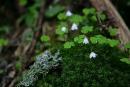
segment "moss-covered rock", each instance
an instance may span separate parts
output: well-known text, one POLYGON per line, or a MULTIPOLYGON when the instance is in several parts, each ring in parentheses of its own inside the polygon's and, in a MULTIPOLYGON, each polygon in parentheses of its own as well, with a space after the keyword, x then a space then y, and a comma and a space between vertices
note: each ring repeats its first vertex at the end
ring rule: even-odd
POLYGON ((130 65, 128 65, 122 62, 120 62, 120 58, 127 56, 127 55, 120 51, 116 48, 112 48, 107 46, 91 45, 83 45, 81 46, 76 46, 70 49, 60 49, 61 55, 63 59, 63 61, 60 67, 60 68, 52 70, 46 77, 40 78, 35 85, 35 87, 130 87, 130 65), (97 57, 94 59, 90 59, 89 56, 92 50, 93 51, 97 54, 97 57))

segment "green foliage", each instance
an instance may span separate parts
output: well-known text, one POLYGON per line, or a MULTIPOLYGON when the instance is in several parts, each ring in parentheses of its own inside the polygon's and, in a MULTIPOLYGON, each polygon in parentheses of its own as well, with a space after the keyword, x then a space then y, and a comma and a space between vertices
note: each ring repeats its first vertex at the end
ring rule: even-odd
POLYGON ((91 40, 92 44, 97 44, 95 43, 102 44, 107 44, 107 38, 101 35, 95 35, 94 37, 90 37, 90 42, 91 40))
POLYGON ((88 45, 84 46, 76 46, 72 48, 68 49, 61 49, 61 54, 63 58, 62 64, 61 67, 63 69, 58 68, 51 71, 50 72, 46 77, 41 77, 41 79, 39 79, 34 87, 56 87, 111 87, 128 87, 130 86, 129 82, 130 76, 130 65, 123 63, 119 60, 120 58, 120 56, 124 56, 124 54, 117 49, 116 48, 112 48, 108 46, 96 45, 88 45), (99 55, 95 58, 97 59, 91 59, 89 58, 90 50, 96 51, 95 52, 99 55))
POLYGON ((82 22, 83 22, 84 19, 83 16, 81 16, 76 14, 72 16, 71 16, 69 20, 70 20, 71 23, 75 23, 78 24, 82 22))
POLYGON ((8 40, 0 38, 0 48, 2 46, 6 46, 8 44, 8 40))
POLYGON ((25 6, 26 5, 28 0, 19 0, 19 4, 22 6, 25 6))
POLYGON ((53 5, 55 6, 51 6, 46 10, 45 15, 46 17, 51 18, 57 15, 57 14, 65 9, 63 6, 59 5, 53 5))
POLYGON ((67 24, 65 22, 61 22, 57 27, 56 30, 56 34, 62 36, 67 33, 68 33, 67 24), (64 26, 65 30, 65 31, 62 30, 64 26))
POLYGON ((119 31, 115 28, 109 27, 108 29, 108 33, 109 32, 111 36, 116 36, 117 35, 117 31, 119 31))
POLYGON ((22 63, 19 61, 17 61, 15 65, 16 70, 19 71, 22 67, 22 63))
POLYGON ((112 47, 118 46, 120 42, 118 41, 120 40, 108 39, 108 44, 112 47))
POLYGON ((67 49, 71 48, 71 47, 75 46, 74 42, 65 42, 64 44, 64 48, 67 49))
POLYGON ((3 25, 5 26, 1 26, 0 29, 0 36, 5 34, 9 33, 9 32, 11 28, 7 25, 3 25))
POLYGON ((83 39, 85 38, 85 35, 78 35, 80 36, 76 36, 74 39, 74 43, 75 42, 79 44, 83 43, 83 39))
POLYGON ((46 35, 42 35, 41 38, 40 38, 42 42, 46 42, 50 41, 50 37, 46 35))
POLYGON ((124 47, 128 49, 130 49, 130 42, 126 43, 124 47))
POLYGON ((128 58, 123 58, 119 60, 123 62, 129 64, 130 64, 130 59, 128 58))
POLYGON ((97 13, 99 18, 103 21, 107 19, 105 18, 107 18, 105 14, 102 13, 104 12, 101 12, 97 13))
POLYGON ((84 7, 83 12, 85 16, 92 15, 96 13, 96 9, 94 8, 85 8, 84 7))
POLYGON ((66 14, 65 13, 64 11, 63 13, 59 13, 57 17, 59 20, 66 20, 67 18, 66 14))
POLYGON ((95 35, 94 37, 90 37, 90 40, 92 44, 97 44, 95 43, 102 44, 107 44, 111 47, 113 47, 118 46, 120 42, 118 41, 120 40, 110 39, 109 39, 101 35, 95 35))
POLYGON ((93 31, 93 26, 83 26, 81 30, 81 32, 85 34, 93 31))

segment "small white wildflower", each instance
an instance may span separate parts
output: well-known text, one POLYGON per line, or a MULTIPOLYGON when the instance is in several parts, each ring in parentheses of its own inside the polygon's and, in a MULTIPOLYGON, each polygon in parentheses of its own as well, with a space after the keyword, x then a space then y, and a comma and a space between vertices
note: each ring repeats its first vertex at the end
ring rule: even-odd
POLYGON ((66 16, 72 16, 72 13, 69 9, 66 13, 66 16))
POLYGON ((71 27, 71 29, 72 31, 77 30, 78 30, 78 25, 74 23, 73 23, 71 27))
POLYGON ((89 59, 94 58, 95 59, 97 55, 97 54, 93 52, 91 52, 89 57, 91 58, 89 59))
POLYGON ((89 41, 87 37, 85 37, 83 41, 83 44, 89 44, 89 41))
POLYGON ((66 32, 66 27, 62 27, 61 30, 62 32, 66 32))

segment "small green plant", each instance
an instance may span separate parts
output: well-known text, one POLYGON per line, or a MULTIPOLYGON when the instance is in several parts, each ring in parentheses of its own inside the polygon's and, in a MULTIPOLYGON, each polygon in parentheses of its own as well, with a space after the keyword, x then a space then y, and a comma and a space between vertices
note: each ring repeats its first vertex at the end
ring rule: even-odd
POLYGON ((92 32, 93 32, 93 26, 83 26, 81 30, 82 33, 86 34, 92 32))
POLYGON ((109 27, 108 29, 108 33, 109 32, 111 36, 116 36, 117 35, 117 31, 119 31, 115 28, 109 27))
POLYGON ((118 41, 120 40, 108 39, 108 44, 112 47, 118 46, 120 42, 118 41))
POLYGON ((84 18, 84 17, 77 14, 76 14, 72 16, 71 16, 69 20, 70 20, 71 23, 75 23, 78 24, 83 22, 84 18))
POLYGON ((65 13, 64 11, 63 13, 59 13, 57 17, 59 20, 66 20, 67 18, 66 14, 65 13))
POLYGON ((53 5, 55 6, 51 6, 46 10, 45 15, 46 17, 51 18, 57 15, 57 14, 65 9, 63 6, 59 5, 53 5))
POLYGON ((22 67, 22 63, 20 61, 16 61, 15 67, 18 72, 22 67))
POLYGON ((40 39, 42 42, 46 42, 50 41, 50 37, 46 35, 42 35, 40 39))
POLYGON ((130 42, 126 43, 124 47, 127 49, 130 49, 130 42))
POLYGON ((61 22, 57 27, 56 32, 57 35, 62 36, 67 33, 68 33, 68 31, 67 24, 65 22, 61 22))
POLYGON ((67 49, 72 47, 75 46, 74 42, 65 42, 64 44, 64 48, 67 49))
POLYGON ((85 35, 78 35, 80 36, 76 36, 74 39, 74 43, 75 42, 79 44, 83 43, 83 41, 85 37, 85 35))
POLYGON ((112 47, 118 46, 120 42, 118 40, 112 39, 107 38, 101 35, 95 35, 94 37, 90 37, 90 42, 91 40, 92 44, 98 44, 96 43, 101 44, 107 44, 112 47))
POLYGON ((28 0, 19 0, 19 4, 22 6, 25 6, 26 5, 28 0))
POLYGON ((119 60, 123 62, 129 64, 130 64, 130 59, 128 58, 123 58, 119 60))
POLYGON ((0 39, 0 48, 2 46, 6 46, 8 44, 8 40, 1 38, 0 39))
POLYGON ((84 8, 82 12, 83 12, 85 16, 87 16, 92 15, 96 13, 96 9, 94 8, 84 8))

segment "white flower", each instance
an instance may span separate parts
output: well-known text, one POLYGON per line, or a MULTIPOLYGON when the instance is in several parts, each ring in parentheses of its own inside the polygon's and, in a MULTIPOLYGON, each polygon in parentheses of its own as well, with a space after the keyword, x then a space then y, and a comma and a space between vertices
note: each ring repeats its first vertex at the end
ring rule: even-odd
POLYGON ((94 58, 95 59, 97 55, 96 53, 92 52, 91 52, 89 56, 91 60, 91 58, 94 58))
POLYGON ((78 30, 78 25, 74 23, 73 23, 71 27, 72 32, 74 30, 78 30))
POLYGON ((69 9, 66 13, 66 16, 72 16, 72 13, 69 9))
POLYGON ((83 41, 83 44, 89 44, 89 41, 87 37, 85 37, 83 41))
POLYGON ((67 28, 66 30, 66 27, 62 27, 61 30, 62 32, 66 32, 67 28))

